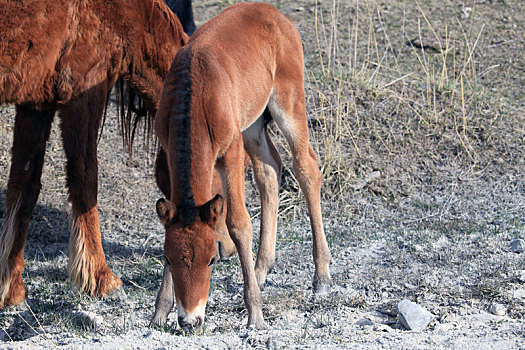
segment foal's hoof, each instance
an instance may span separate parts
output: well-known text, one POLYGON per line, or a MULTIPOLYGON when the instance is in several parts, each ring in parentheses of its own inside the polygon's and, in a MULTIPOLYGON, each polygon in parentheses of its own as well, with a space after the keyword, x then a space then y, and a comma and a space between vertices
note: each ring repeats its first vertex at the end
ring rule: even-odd
POLYGON ((221 261, 229 261, 232 256, 237 252, 235 246, 232 241, 231 245, 227 242, 218 241, 218 250, 219 256, 221 261))
POLYGON ((315 293, 319 295, 323 295, 328 294, 331 292, 331 281, 329 278, 328 280, 319 278, 314 278, 313 287, 315 293))
POLYGON ((150 322, 150 325, 157 326, 159 326, 160 327, 165 325, 167 321, 167 315, 165 315, 155 312, 150 322))
POLYGON ((253 321, 248 323, 248 328, 253 328, 257 330, 265 330, 269 328, 265 321, 263 320, 259 320, 257 321, 253 321))

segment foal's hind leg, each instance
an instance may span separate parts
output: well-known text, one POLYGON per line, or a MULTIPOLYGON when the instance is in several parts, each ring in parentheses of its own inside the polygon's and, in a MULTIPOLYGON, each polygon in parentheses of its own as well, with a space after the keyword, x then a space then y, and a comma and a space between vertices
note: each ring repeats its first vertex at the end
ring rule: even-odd
POLYGON ((273 266, 275 262, 275 253, 277 222, 277 217, 281 171, 282 166, 280 157, 268 134, 263 118, 262 116, 253 124, 248 129, 243 132, 244 146, 251 158, 253 166, 255 180, 261 196, 260 242, 255 269, 255 272, 259 288, 263 290, 267 274, 273 266))
POLYGON ((96 87, 86 92, 60 110, 62 138, 67 159, 67 183, 69 191, 69 200, 72 205, 71 233, 70 233, 68 270, 73 283, 81 290, 92 296, 103 296, 121 286, 121 280, 112 273, 107 265, 102 247, 97 204, 98 174, 97 151, 97 135, 106 100, 107 90, 102 87, 96 87))
POLYGON ((285 136, 291 148, 293 159, 293 168, 307 203, 313 237, 313 255, 315 267, 315 272, 313 284, 315 293, 326 293, 330 291, 331 281, 329 267, 331 256, 327 243, 323 227, 320 200, 321 176, 318 166, 316 156, 309 142, 308 131, 304 102, 304 89, 293 83, 281 84, 271 98, 268 106, 273 118, 285 136))
POLYGON ((17 106, 12 153, 12 161, 6 197, 6 213, 0 240, 0 307, 19 304, 25 300, 26 292, 21 276, 24 265, 23 253, 30 216, 35 206, 41 187, 40 181, 44 159, 46 143, 49 137, 54 111, 37 111, 24 106, 17 106))

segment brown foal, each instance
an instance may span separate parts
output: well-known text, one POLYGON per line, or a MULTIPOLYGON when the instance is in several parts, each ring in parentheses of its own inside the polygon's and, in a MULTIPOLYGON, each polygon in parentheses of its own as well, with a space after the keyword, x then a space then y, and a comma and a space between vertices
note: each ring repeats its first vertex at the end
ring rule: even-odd
POLYGON ((242 3, 229 8, 196 31, 187 45, 179 51, 166 78, 160 104, 155 119, 155 130, 167 157, 171 192, 169 200, 161 199, 157 202, 158 214, 166 229, 164 250, 167 261, 153 319, 154 323, 163 324, 173 305, 173 291, 176 298, 179 324, 186 330, 203 324, 212 268, 216 253, 216 228, 224 211, 224 201, 212 187, 214 168, 221 174, 227 201, 226 224, 239 254, 244 281, 244 298, 248 313, 248 324, 260 329, 266 327, 262 312, 261 293, 268 271, 274 263, 281 160, 268 134, 266 127, 268 119, 274 120, 282 131, 291 149, 294 170, 307 202, 313 236, 313 254, 315 269, 313 282, 315 292, 324 293, 329 292, 331 283, 329 268, 331 257, 323 229, 320 199, 321 177, 315 154, 309 142, 303 83, 303 57, 300 37, 292 22, 272 6, 260 3, 242 3), (252 224, 245 206, 244 189, 244 150, 250 155, 262 202, 260 244, 255 269, 252 258, 252 224))

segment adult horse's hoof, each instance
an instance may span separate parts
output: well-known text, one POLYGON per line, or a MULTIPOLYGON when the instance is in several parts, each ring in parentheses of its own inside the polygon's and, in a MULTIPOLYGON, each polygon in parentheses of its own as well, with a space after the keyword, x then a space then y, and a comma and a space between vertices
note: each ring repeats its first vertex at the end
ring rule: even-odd
POLYGON ((122 287, 122 286, 119 287, 110 291, 106 294, 105 294, 103 298, 110 300, 118 300, 123 301, 127 299, 127 295, 122 287))
POLYGON ((10 283, 9 290, 7 294, 3 300, 0 300, 0 310, 4 307, 12 306, 16 306, 22 304, 26 298, 27 294, 27 290, 22 280, 21 275, 20 275, 13 278, 10 283))
POLYGON ((115 291, 121 289, 122 283, 121 279, 116 276, 107 266, 102 267, 97 273, 90 276, 90 271, 70 271, 70 277, 74 285, 89 296, 102 298, 109 297, 115 291))

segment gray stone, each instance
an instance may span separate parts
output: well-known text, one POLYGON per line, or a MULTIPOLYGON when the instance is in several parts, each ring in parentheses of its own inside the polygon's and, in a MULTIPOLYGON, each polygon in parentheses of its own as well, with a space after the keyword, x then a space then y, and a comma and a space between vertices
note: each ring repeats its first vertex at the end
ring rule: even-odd
POLYGON ((489 309, 490 313, 491 313, 498 316, 502 316, 506 314, 506 308, 504 305, 495 303, 496 304, 492 304, 489 309))
POLYGON ((525 249, 525 241, 522 239, 517 238, 517 239, 512 240, 509 245, 510 245, 511 250, 516 253, 523 253, 525 249))
POLYGON ((429 311, 415 303, 412 302, 404 298, 398 305, 398 312, 399 320, 403 327, 409 330, 419 331, 422 330, 432 321, 434 317, 429 311))
POLYGON ((362 318, 356 322, 356 324, 362 327, 369 326, 373 326, 374 324, 374 322, 367 318, 362 318))

